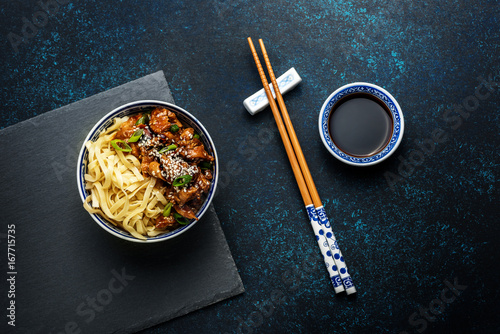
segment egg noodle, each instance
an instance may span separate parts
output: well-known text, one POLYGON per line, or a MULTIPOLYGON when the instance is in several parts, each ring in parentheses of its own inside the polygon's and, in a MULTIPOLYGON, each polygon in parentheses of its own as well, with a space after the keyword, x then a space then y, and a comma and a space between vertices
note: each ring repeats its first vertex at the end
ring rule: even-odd
POLYGON ((85 145, 88 151, 87 172, 84 177, 86 182, 85 189, 90 192, 84 203, 85 209, 91 213, 96 213, 106 218, 115 225, 127 231, 136 238, 144 240, 148 237, 154 237, 165 231, 155 229, 155 220, 162 212, 163 208, 168 202, 163 194, 165 190, 155 185, 158 180, 154 177, 144 177, 141 172, 141 161, 131 154, 126 155, 122 152, 114 149, 110 143, 113 139, 121 124, 126 121, 128 117, 114 119, 114 124, 101 134, 95 142, 89 141, 85 145))

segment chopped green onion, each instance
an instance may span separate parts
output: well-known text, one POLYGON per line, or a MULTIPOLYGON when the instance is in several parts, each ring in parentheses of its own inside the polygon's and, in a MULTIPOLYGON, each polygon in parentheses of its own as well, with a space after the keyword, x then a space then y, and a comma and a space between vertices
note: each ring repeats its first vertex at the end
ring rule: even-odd
POLYGON ((178 131, 179 130, 179 126, 175 124, 174 124, 170 127, 170 131, 174 133, 178 131))
POLYGON ((200 138, 199 134, 195 134, 194 133, 193 138, 199 139, 200 138))
POLYGON ((163 216, 166 217, 170 216, 171 210, 171 209, 173 205, 170 201, 165 207, 163 211, 163 216))
POLYGON ((137 129, 129 139, 128 142, 137 142, 143 134, 145 132, 141 129, 137 129))
POLYGON ((116 139, 111 141, 111 144, 116 150, 124 152, 131 152, 132 150, 132 149, 125 141, 118 139, 116 139), (122 144, 125 147, 123 148, 118 145, 118 143, 122 144))
POLYGON ((199 164, 199 165, 202 170, 205 169, 210 169, 212 166, 212 164, 206 161, 204 161, 199 164))
POLYGON ((168 146, 163 148, 159 151, 157 152, 161 154, 177 148, 177 145, 173 144, 172 144, 168 146))
POLYGON ((139 118, 135 124, 136 125, 143 124, 147 124, 149 121, 149 115, 146 113, 144 113, 141 118, 139 118))
POLYGON ((179 224, 183 225, 187 225, 189 222, 186 218, 179 214, 175 212, 174 211, 173 216, 179 224))
POLYGON ((175 186, 183 186, 187 184, 192 180, 192 176, 190 175, 185 175, 178 177, 173 181, 172 185, 175 186))

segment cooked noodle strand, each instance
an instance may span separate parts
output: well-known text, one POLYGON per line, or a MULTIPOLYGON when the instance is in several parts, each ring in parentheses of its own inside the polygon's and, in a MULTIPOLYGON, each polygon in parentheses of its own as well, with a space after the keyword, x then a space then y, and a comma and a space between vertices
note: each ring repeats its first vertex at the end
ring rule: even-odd
POLYGON ((87 173, 85 174, 86 188, 90 193, 84 204, 85 209, 91 213, 96 213, 108 218, 113 224, 124 229, 137 238, 144 240, 148 237, 152 237, 162 233, 162 230, 155 230, 154 220, 162 213, 162 208, 158 204, 166 205, 167 201, 162 192, 156 185, 156 179, 152 177, 144 177, 140 171, 141 162, 132 155, 117 151, 109 144, 121 124, 129 118, 125 118, 116 119, 114 124, 99 136, 95 142, 90 141, 86 143, 88 154, 87 173))

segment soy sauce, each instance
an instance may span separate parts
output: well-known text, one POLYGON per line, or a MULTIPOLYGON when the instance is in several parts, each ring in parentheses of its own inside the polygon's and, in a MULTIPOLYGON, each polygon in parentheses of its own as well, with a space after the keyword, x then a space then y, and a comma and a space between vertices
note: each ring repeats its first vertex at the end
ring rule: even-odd
POLYGON ((371 95, 363 93, 355 93, 344 98, 337 102, 334 106, 329 118, 329 134, 336 146, 341 150, 347 154, 358 157, 365 157, 374 155, 381 151, 387 145, 391 138, 392 134, 393 122, 390 111, 386 105, 379 99, 371 95))

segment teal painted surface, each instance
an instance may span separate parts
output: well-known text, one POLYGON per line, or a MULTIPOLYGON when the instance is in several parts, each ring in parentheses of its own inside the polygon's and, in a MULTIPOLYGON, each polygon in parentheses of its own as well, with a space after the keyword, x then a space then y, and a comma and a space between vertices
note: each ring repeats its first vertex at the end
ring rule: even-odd
MULTIPOLYGON (((159 70, 164 70, 177 104, 196 115, 211 133, 218 150, 223 174, 215 205, 247 293, 150 329, 144 333, 401 333, 492 333, 500 331, 498 320, 499 251, 498 196, 500 73, 500 8, 497 1, 429 1, 425 2, 337 1, 251 2, 243 1, 140 1, 126 0, 114 2, 74 1, 58 6, 44 24, 18 45, 8 39, 9 33, 21 35, 26 19, 42 9, 36 2, 4 2, 0 8, 2 77, 0 126, 5 127, 159 70), (250 117, 241 102, 262 87, 245 38, 263 38, 277 75, 294 66, 304 81, 284 97, 312 173, 358 291, 357 297, 335 296, 323 265, 296 185, 269 109, 250 117), (377 84, 390 92, 402 107, 406 123, 404 139, 396 154, 382 164, 364 169, 345 166, 328 154, 318 136, 317 119, 322 102, 338 87, 357 80, 377 84), (468 287, 440 310, 436 305, 447 282, 454 283, 468 287), (424 310, 435 305, 434 314, 424 310)), ((454 297, 450 289, 445 299, 454 297)))

